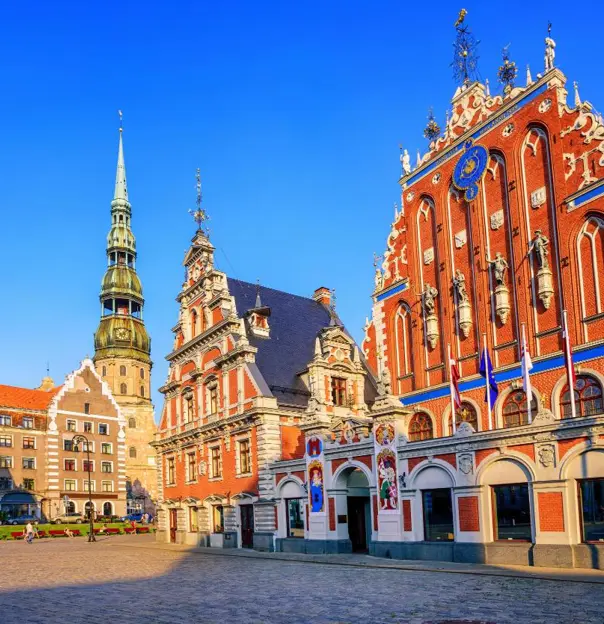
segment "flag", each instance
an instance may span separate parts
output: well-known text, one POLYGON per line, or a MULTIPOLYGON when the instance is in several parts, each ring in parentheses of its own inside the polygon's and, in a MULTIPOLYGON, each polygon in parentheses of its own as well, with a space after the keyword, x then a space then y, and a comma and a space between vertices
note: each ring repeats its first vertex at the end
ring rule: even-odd
POLYGON ((527 347, 525 338, 523 335, 522 355, 521 368, 522 372, 523 386, 528 402, 532 401, 532 388, 529 373, 533 366, 530 354, 527 347))
POLYGON ((479 371, 480 375, 485 379, 487 386, 487 390, 485 393, 485 402, 487 402, 491 410, 498 396, 498 387, 494 375, 491 360, 486 346, 483 350, 481 357, 479 371))
POLYGON ((451 394, 454 405, 456 409, 461 408, 461 397, 459 389, 459 381, 460 377, 459 372, 456 361, 451 355, 449 361, 450 370, 450 374, 451 394))
POLYGON ((566 373, 567 371, 567 380, 571 402, 571 416, 576 418, 576 401, 575 397, 576 377, 572 356, 569 331, 568 328, 567 311, 563 310, 563 345, 566 373))

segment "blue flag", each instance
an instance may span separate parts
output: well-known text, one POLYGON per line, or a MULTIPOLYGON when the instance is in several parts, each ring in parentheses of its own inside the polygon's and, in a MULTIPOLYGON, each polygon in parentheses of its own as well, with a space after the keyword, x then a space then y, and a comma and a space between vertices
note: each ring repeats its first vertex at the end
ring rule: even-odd
MULTIPOLYGON (((486 347, 482 352, 479 371, 480 375, 488 381, 487 391, 489 392, 490 406, 492 410, 498 395, 498 387, 494 375, 491 360, 486 347)), ((485 402, 488 402, 487 395, 485 391, 485 402)))

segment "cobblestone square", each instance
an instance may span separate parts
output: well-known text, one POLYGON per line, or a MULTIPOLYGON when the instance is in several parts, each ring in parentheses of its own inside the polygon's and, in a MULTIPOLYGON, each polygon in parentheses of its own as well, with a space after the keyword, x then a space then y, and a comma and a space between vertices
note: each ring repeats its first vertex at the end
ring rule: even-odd
POLYGON ((20 542, 0 544, 0 621, 4 624, 79 622, 194 622, 213 623, 230 622, 253 623, 383 623, 406 622, 415 624, 464 622, 513 623, 602 623, 604 610, 604 585, 595 582, 506 577, 437 571, 382 569, 230 556, 157 546, 151 536, 101 538, 95 545, 80 539, 39 540, 30 546, 20 542))

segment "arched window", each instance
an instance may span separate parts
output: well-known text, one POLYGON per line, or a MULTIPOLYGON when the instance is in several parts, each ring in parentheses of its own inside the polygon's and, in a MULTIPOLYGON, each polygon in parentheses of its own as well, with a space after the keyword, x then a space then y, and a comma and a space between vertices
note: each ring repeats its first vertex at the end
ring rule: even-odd
POLYGON ((135 447, 130 447, 129 450, 129 457, 132 458, 136 458, 137 456, 137 451, 135 447))
POLYGON ((429 415, 423 412, 419 412, 413 416, 410 422, 408 431, 409 435, 409 441, 413 442, 431 439, 433 438, 433 428, 432 421, 429 415))
POLYGON ((194 338, 197 332, 197 314, 196 310, 192 310, 191 315, 191 336, 194 338))
POLYGON ((65 512, 68 513, 74 513, 76 510, 75 503, 72 501, 67 501, 69 502, 65 503, 65 512))
MULTIPOLYGON (((602 386, 597 379, 588 375, 578 375, 574 389, 576 416, 589 416, 602 413, 604 409, 602 386)), ((568 383, 567 383, 562 390, 560 402, 561 418, 568 418, 572 416, 571 398, 568 383)))
POLYGON ((94 518, 95 513, 95 509, 94 504, 89 501, 88 500, 85 504, 84 509, 84 514, 86 518, 90 518, 90 512, 92 511, 94 518))
MULTIPOLYGON (((503 419, 503 427, 507 428, 525 425, 528 424, 528 409, 525 391, 521 389, 516 391, 511 392, 506 399, 502 409, 503 419)), ((537 415, 538 407, 536 398, 533 394, 531 405, 531 412, 533 417, 537 415)))
MULTIPOLYGON (((597 216, 592 216, 587 219, 580 232, 577 239, 577 245, 579 280, 579 289, 584 296, 579 297, 582 310, 582 317, 587 318, 603 312, 603 300, 599 276, 604 265, 604 219, 597 216)), ((588 331, 589 325, 584 331, 588 331)))
POLYGON ((103 505, 103 515, 106 516, 112 516, 113 514, 113 507, 111 502, 105 502, 103 505))
MULTIPOLYGON (((463 401, 459 409, 456 410, 456 430, 462 422, 466 422, 473 427, 474 431, 478 431, 478 415, 474 406, 471 403, 463 401)), ((448 425, 449 435, 453 435, 452 419, 449 415, 449 420, 448 425)))
POLYGON ((107 371, 106 366, 103 366, 102 369, 102 376, 105 377, 107 373, 107 371))
POLYGON ((120 386, 120 393, 123 394, 127 394, 127 384, 123 383, 120 386))
POLYGON ((397 393, 401 393, 413 389, 413 383, 404 383, 406 378, 412 377, 412 349, 411 312, 409 306, 403 302, 396 313, 395 322, 396 371, 397 379, 394 386, 397 393))
POLYGON ((145 391, 144 386, 141 385, 140 388, 140 396, 143 397, 145 396, 145 391))
POLYGON ((145 377, 145 372, 143 368, 140 368, 139 371, 139 375, 141 379, 144 379, 145 377))
POLYGON ((120 367, 120 376, 126 376, 126 366, 122 365, 120 367))
POLYGON ((136 428, 136 420, 134 417, 130 417, 128 421, 128 427, 131 428, 136 428))

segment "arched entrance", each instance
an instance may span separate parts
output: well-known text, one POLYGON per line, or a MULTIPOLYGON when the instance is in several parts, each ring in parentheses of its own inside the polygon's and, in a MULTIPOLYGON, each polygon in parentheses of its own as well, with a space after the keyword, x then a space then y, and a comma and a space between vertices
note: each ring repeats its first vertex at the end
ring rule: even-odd
POLYGON ((94 519, 95 511, 95 507, 93 502, 91 505, 90 501, 85 502, 84 510, 84 514, 87 520, 90 516, 90 512, 92 509, 93 517, 94 519))
POLYGON ((105 502, 103 505, 103 515, 106 516, 112 516, 113 514, 113 507, 111 502, 105 502))
POLYGON ((364 472, 358 468, 349 468, 341 473, 338 479, 338 489, 345 489, 347 500, 347 515, 348 533, 353 552, 367 552, 370 539, 371 520, 369 482, 364 472))

